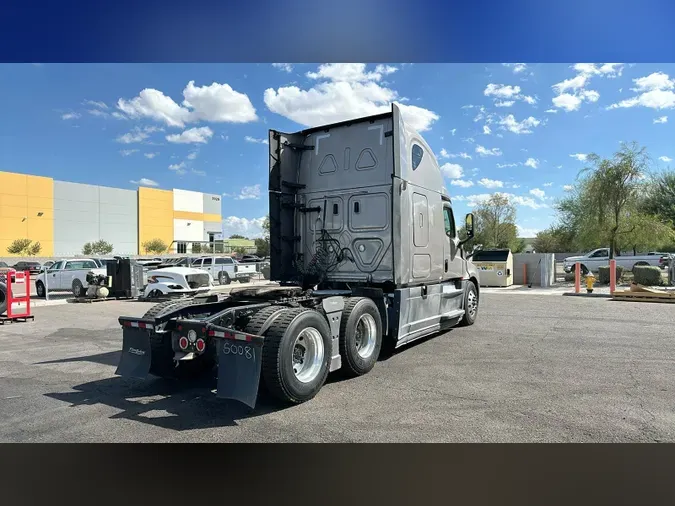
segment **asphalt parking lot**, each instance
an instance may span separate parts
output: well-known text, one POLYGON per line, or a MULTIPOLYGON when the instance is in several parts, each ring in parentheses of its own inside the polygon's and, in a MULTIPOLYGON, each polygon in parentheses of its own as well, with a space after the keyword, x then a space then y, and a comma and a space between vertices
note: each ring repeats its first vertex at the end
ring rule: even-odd
POLYGON ((486 293, 483 297, 479 319, 473 327, 457 329, 406 348, 378 364, 369 375, 346 381, 333 376, 313 401, 283 410, 264 398, 255 413, 234 402, 215 399, 208 382, 181 385, 151 378, 145 382, 114 377, 122 337, 116 318, 119 314, 140 315, 150 306, 146 303, 119 301, 39 307, 34 322, 0 326, 0 442, 655 442, 675 441, 675 368, 673 336, 675 305, 623 302, 591 298, 486 293))

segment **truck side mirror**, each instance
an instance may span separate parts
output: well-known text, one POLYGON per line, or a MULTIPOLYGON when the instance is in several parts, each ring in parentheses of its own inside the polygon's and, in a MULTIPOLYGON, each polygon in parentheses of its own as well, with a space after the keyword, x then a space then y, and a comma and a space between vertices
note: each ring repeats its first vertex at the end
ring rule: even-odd
POLYGON ((473 238, 474 234, 474 217, 472 213, 468 213, 465 217, 465 228, 467 239, 473 238))

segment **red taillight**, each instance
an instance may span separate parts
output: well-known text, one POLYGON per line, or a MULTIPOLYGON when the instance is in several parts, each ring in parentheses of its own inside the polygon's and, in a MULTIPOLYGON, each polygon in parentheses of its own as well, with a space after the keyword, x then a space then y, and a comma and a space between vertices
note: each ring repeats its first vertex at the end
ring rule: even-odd
POLYGON ((206 344, 204 340, 200 338, 196 342, 196 347, 197 351, 201 353, 202 352, 205 350, 206 344))
POLYGON ((182 350, 184 350, 188 348, 189 342, 187 338, 187 337, 184 336, 179 339, 179 345, 182 350))

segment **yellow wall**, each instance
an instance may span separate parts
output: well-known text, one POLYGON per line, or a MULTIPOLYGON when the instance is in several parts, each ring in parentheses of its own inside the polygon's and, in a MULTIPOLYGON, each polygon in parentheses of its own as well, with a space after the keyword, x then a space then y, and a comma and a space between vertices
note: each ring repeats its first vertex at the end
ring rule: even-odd
POLYGON ((173 192, 170 190, 160 190, 151 188, 141 187, 138 190, 139 235, 139 253, 144 254, 145 252, 142 246, 143 242, 157 238, 161 239, 169 246, 173 240, 173 192))
POLYGON ((180 219, 197 221, 208 222, 221 222, 222 220, 221 215, 217 214, 210 214, 193 212, 183 211, 179 211, 173 210, 173 217, 176 219, 180 219))
POLYGON ((42 247, 39 256, 53 256, 54 239, 53 234, 53 179, 46 177, 0 172, 0 256, 14 256, 7 253, 7 248, 14 240, 27 238, 40 243, 42 247), (41 211, 43 216, 37 216, 41 211))

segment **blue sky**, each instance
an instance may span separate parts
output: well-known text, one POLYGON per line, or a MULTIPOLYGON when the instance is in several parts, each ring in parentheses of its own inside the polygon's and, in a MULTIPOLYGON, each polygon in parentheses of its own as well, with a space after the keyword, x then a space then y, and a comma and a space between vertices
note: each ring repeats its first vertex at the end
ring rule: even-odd
POLYGON ((553 204, 584 166, 583 155, 593 152, 609 157, 623 141, 638 141, 650 150, 656 171, 668 166, 674 155, 671 110, 675 103, 675 64, 367 64, 258 64, 44 64, 0 65, 0 91, 5 98, 0 126, 0 170, 43 175, 63 180, 127 188, 145 184, 167 189, 178 188, 222 194, 225 233, 256 235, 267 210, 267 129, 294 131, 304 127, 378 112, 394 101, 402 105, 404 117, 421 131, 442 163, 447 185, 460 214, 468 211, 478 202, 495 191, 511 194, 516 203, 521 236, 530 236, 553 222, 553 204))

